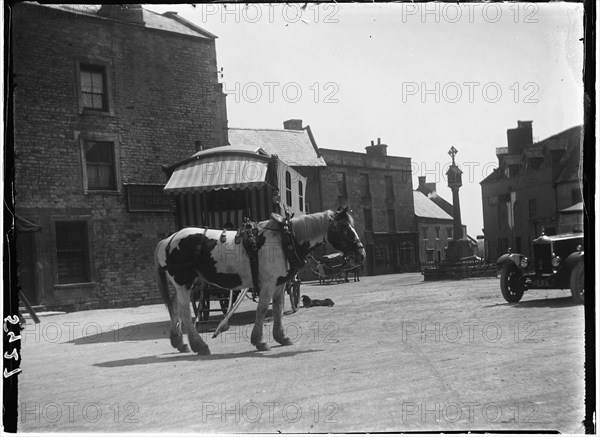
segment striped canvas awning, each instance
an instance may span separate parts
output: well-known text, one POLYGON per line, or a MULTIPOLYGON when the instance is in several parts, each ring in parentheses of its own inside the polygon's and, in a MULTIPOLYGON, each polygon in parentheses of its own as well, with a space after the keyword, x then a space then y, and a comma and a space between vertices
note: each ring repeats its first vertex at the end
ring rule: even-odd
POLYGON ((249 156, 223 155, 207 157, 187 163, 175 169, 164 189, 168 193, 200 192, 224 189, 240 189, 265 185, 268 166, 268 160, 258 156, 254 158, 249 156))

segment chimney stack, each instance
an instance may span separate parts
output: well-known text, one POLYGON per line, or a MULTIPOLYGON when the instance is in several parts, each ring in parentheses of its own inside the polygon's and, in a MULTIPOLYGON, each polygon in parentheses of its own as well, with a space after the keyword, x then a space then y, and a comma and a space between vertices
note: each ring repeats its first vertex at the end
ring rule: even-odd
POLYGON ((372 140, 370 146, 365 147, 367 155, 382 156, 387 156, 387 145, 381 143, 381 141, 379 137, 377 140, 377 144, 375 144, 372 140))
POLYGON ((100 16, 117 20, 131 22, 139 24, 144 24, 142 4, 130 4, 112 5, 102 5, 97 14, 100 16))
POLYGON ((302 120, 300 119, 291 119, 283 122, 284 129, 289 130, 303 130, 302 125, 302 120))
POLYGON ((532 121, 518 121, 518 125, 517 128, 507 130, 507 142, 509 155, 521 154, 525 148, 529 148, 533 144, 532 129, 532 121))

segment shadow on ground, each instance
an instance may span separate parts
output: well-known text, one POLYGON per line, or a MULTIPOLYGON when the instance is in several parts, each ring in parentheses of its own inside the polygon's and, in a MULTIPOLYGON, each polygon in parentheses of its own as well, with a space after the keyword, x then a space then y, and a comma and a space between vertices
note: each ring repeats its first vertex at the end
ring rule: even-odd
MULTIPOLYGON (((84 345, 100 343, 133 342, 169 338, 170 324, 169 320, 164 321, 143 323, 139 324, 131 322, 125 324, 117 329, 104 331, 97 324, 92 324, 84 330, 87 335, 63 343, 72 343, 76 345, 84 345)), ((242 326, 254 324, 255 318, 255 311, 251 310, 234 314, 229 321, 229 326, 242 326)), ((223 319, 223 314, 211 316, 207 322, 201 322, 198 327, 198 332, 202 334, 212 334, 218 325, 223 319)), ((265 323, 272 322, 271 310, 269 310, 265 319, 265 323)), ((293 313, 290 309, 283 314, 290 317, 293 313)))
MULTIPOLYGON (((157 355, 103 362, 94 364, 97 367, 109 367, 107 368, 151 364, 157 364, 169 362, 186 361, 206 361, 230 359, 236 359, 248 357, 267 358, 279 358, 292 357, 297 355, 307 353, 322 352, 325 350, 319 349, 315 349, 291 351, 289 350, 278 353, 266 353, 254 350, 236 353, 230 353, 210 355, 200 355, 188 353, 183 354, 178 352, 167 354, 157 355)), ((273 346, 272 352, 277 351, 284 346, 273 346)))
POLYGON ((526 300, 516 303, 509 303, 507 302, 484 306, 486 307, 507 306, 511 306, 518 309, 527 308, 563 308, 576 306, 580 305, 574 301, 572 297, 562 297, 558 298, 552 298, 538 299, 526 300))

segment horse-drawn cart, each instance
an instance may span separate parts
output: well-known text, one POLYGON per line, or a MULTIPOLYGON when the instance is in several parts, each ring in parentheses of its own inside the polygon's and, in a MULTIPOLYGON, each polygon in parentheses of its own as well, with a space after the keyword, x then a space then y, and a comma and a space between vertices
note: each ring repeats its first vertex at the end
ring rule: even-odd
POLYGON ((316 264, 316 271, 312 271, 319 276, 319 280, 321 284, 326 284, 348 282, 348 273, 358 274, 356 272, 360 269, 360 265, 354 264, 348 261, 341 252, 337 252, 330 254, 324 255, 315 260, 316 264))
MULTIPOLYGON (((285 211, 298 216, 304 214, 303 198, 305 198, 306 178, 287 165, 275 155, 270 155, 258 146, 222 146, 198 152, 191 157, 169 167, 162 167, 169 179, 164 190, 175 197, 175 219, 178 228, 193 227, 217 229, 223 229, 222 238, 229 238, 231 234, 244 226, 244 221, 247 217, 256 222, 269 219, 272 213, 280 214, 285 211), (283 200, 279 194, 286 193, 283 200)), ((191 293, 192 305, 198 326, 208 321, 211 312, 221 312, 225 314, 232 309, 236 301, 247 294, 257 299, 252 289, 232 291, 211 286, 198 284, 191 293), (211 309, 211 302, 218 303, 217 307, 211 309)), ((291 282, 286 285, 293 311, 297 310, 300 295, 299 288, 299 281, 291 282)), ((244 253, 232 254, 232 256, 239 256, 242 262, 249 262, 244 253)), ((239 251, 245 250, 239 245, 239 251)))

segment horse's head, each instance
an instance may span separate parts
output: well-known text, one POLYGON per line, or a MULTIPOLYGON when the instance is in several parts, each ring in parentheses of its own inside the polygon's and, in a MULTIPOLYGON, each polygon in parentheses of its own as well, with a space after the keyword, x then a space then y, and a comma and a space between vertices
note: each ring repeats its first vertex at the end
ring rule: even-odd
POLYGON ((348 207, 338 208, 337 212, 332 214, 328 229, 327 239, 334 248, 341 251, 345 255, 353 259, 356 263, 360 264, 365 260, 366 256, 365 250, 354 228, 354 222, 352 217, 348 211, 348 207))

